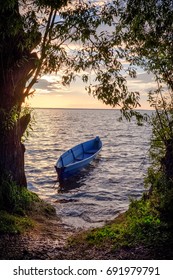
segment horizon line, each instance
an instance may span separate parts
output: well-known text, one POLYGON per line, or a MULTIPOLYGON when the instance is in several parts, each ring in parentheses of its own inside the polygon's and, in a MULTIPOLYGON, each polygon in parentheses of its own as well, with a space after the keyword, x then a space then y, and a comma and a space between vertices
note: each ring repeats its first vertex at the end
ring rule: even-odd
MULTIPOLYGON (((69 110, 118 110, 118 111, 122 109, 119 108, 85 108, 75 107, 77 108, 71 107, 61 107, 63 108, 59 107, 30 107, 33 109, 50 109, 67 110, 71 109, 69 110)), ((135 109, 133 110, 140 111, 152 111, 155 109, 151 109, 139 108, 140 109, 135 109)))

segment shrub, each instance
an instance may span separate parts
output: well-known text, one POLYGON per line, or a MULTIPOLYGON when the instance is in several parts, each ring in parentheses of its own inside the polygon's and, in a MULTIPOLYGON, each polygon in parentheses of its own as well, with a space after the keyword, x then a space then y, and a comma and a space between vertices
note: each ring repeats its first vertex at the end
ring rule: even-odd
POLYGON ((26 188, 17 186, 14 181, 8 180, 4 180, 1 182, 0 189, 0 210, 5 210, 9 212, 10 213, 17 213, 21 214, 25 212, 25 210, 31 209, 33 201, 39 201, 39 199, 37 195, 27 190, 26 188))
POLYGON ((28 229, 32 228, 34 225, 33 221, 28 217, 22 217, 16 216, 6 212, 7 211, 0 211, 0 234, 11 233, 15 234, 17 233, 21 233, 27 230, 28 229))

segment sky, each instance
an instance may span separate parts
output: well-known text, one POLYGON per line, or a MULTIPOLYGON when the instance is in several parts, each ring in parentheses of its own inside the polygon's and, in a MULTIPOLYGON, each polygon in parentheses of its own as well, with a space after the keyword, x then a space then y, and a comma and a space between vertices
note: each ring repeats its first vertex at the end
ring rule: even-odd
MULTIPOLYGON (((108 109, 112 107, 106 105, 99 101, 91 95, 88 95, 87 91, 85 90, 86 84, 81 81, 83 79, 77 78, 76 82, 72 82, 70 86, 66 87, 62 86, 60 82, 61 76, 61 72, 56 75, 43 75, 38 82, 34 87, 36 93, 26 101, 31 107, 40 108, 85 108, 104 109, 108 109)), ((147 101, 147 92, 155 87, 154 84, 154 80, 151 75, 148 74, 141 69, 137 68, 138 73, 137 78, 133 79, 128 78, 128 84, 129 90, 134 91, 139 91, 141 98, 141 109, 150 109, 149 105, 147 101)), ((80 42, 76 42, 70 45, 70 49, 75 49, 81 47, 80 42)), ((100 0, 93 0, 93 2, 97 2, 101 4, 105 2, 100 0)), ((107 26, 102 26, 100 32, 106 30, 107 26)), ((122 63, 126 66, 126 60, 122 63)))
MULTIPOLYGON (((79 78, 69 86, 65 87, 61 85, 60 81, 60 77, 57 75, 44 75, 34 87, 36 93, 26 101, 31 107, 38 108, 79 108, 102 109, 110 109, 111 106, 106 105, 99 101, 91 95, 88 94, 85 88, 86 84, 84 84, 80 78, 79 78)), ((154 80, 152 76, 139 69, 137 78, 133 79, 128 79, 128 86, 130 90, 139 91, 141 98, 141 109, 151 109, 147 101, 147 92, 155 87, 154 80)))

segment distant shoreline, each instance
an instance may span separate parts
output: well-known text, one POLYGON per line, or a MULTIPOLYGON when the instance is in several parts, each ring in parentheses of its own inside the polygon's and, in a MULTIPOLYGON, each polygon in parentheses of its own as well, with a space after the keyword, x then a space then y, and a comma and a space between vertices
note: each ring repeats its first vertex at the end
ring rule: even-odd
MULTIPOLYGON (((120 109, 114 108, 69 108, 71 107, 67 108, 58 108, 54 107, 56 108, 49 107, 51 108, 47 107, 32 107, 32 109, 41 109, 56 110, 105 110, 109 111, 111 110, 120 111, 120 109)), ((138 109, 135 111, 154 111, 154 109, 138 109)))

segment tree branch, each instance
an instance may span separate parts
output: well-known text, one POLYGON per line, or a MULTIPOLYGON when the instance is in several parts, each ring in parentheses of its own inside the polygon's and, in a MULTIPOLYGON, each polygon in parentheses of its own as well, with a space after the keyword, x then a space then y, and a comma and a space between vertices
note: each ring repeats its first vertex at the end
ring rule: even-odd
POLYGON ((54 19, 53 11, 55 10, 51 9, 48 19, 48 20, 45 32, 43 38, 41 53, 40 58, 38 61, 38 65, 33 78, 27 87, 24 93, 24 96, 28 96, 30 93, 30 91, 35 83, 36 83, 41 70, 42 65, 45 57, 46 51, 47 42, 47 38, 49 33, 50 27, 52 23, 52 15, 54 19))

